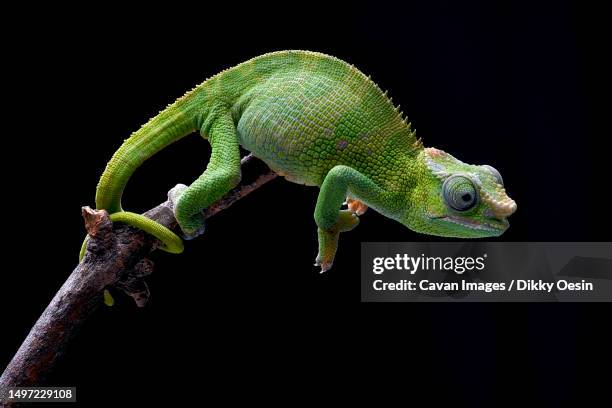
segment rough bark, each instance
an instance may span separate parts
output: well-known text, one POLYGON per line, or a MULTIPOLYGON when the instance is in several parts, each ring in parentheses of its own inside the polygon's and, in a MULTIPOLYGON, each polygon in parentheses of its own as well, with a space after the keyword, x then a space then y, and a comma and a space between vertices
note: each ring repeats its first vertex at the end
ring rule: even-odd
MULTIPOLYGON (((139 230, 129 226, 111 222, 106 211, 82 207, 82 213, 87 231, 90 236, 87 253, 82 262, 76 267, 37 321, 0 378, 0 405, 9 406, 2 402, 2 397, 9 387, 36 386, 54 366, 68 343, 82 325, 102 303, 104 289, 113 286, 121 289, 133 298, 138 306, 144 306, 148 298, 148 289, 142 277, 152 273, 152 262, 145 257, 159 245, 157 240, 139 230)), ((249 184, 242 184, 206 210, 205 214, 206 218, 213 216, 276 177, 276 174, 268 170, 249 184)), ((178 226, 169 200, 146 212, 145 216, 154 220, 178 233, 178 226)), ((247 156, 242 161, 242 165, 248 163, 252 156, 247 156)))

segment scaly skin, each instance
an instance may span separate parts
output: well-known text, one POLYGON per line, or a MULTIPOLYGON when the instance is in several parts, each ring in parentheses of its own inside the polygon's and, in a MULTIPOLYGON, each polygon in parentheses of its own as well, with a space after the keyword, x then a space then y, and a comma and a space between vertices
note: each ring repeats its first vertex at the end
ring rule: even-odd
POLYGON ((176 218, 185 236, 191 238, 203 232, 204 223, 202 211, 238 184, 240 177, 239 145, 248 150, 290 181, 321 187, 315 213, 319 239, 317 263, 324 272, 331 267, 336 251, 339 234, 358 225, 358 217, 368 206, 418 232, 442 236, 469 238, 501 235, 509 225, 506 218, 515 211, 516 205, 506 194, 499 174, 493 167, 468 165, 437 149, 424 148, 399 110, 376 84, 354 67, 334 57, 307 51, 282 51, 263 55, 226 70, 202 83, 152 119, 128 139, 113 156, 99 182, 96 197, 96 207, 105 209, 118 221, 127 222, 155 235, 166 245, 162 248, 176 253, 183 249, 179 238, 154 222, 136 214, 121 219, 121 195, 132 172, 148 158, 171 143, 197 130, 211 143, 212 154, 205 172, 190 186, 179 185, 170 192, 176 218), (340 210, 346 199, 350 210, 340 210))

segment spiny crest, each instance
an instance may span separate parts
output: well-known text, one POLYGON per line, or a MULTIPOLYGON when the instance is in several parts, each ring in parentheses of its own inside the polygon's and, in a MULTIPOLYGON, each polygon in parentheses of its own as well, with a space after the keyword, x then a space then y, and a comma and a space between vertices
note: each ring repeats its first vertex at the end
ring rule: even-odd
MULTIPOLYGON (((396 107, 393 103, 393 98, 388 96, 388 91, 381 91, 386 100, 392 105, 397 117, 407 128, 408 141, 410 146, 412 150, 419 150, 424 147, 421 139, 416 137, 416 130, 412 129, 412 125, 405 114, 401 109, 401 105, 399 103, 396 107)), ((377 86, 374 82, 370 80, 373 84, 377 86)))
POLYGON ((418 150, 424 147, 422 143, 421 139, 416 137, 416 130, 412 129, 411 124, 406 115, 401 110, 401 105, 394 106, 393 102, 392 97, 389 96, 387 90, 383 90, 372 80, 371 75, 367 75, 362 72, 358 69, 351 65, 350 64, 350 69, 362 76, 368 83, 376 88, 382 95, 387 102, 392 105, 397 115, 397 119, 398 119, 407 127, 408 133, 407 131, 409 145, 412 150, 418 150))
MULTIPOLYGON (((203 81, 181 96, 177 98, 174 102, 167 105, 165 109, 175 106, 180 103, 189 99, 193 94, 199 90, 208 82, 212 80, 221 76, 231 69, 238 68, 251 64, 256 60, 261 58, 266 57, 285 54, 289 52, 301 52, 306 53, 317 54, 309 51, 275 51, 269 53, 263 54, 252 58, 237 65, 230 67, 226 68, 215 74, 207 78, 203 81)), ((162 114, 167 110, 160 110, 159 113, 162 114)), ((157 117, 153 117, 148 120, 151 121, 157 117)))
POLYGON ((167 107, 170 107, 182 101, 187 99, 194 94, 194 93, 202 88, 203 85, 212 80, 221 76, 230 70, 235 68, 239 68, 253 63, 257 59, 261 57, 270 55, 275 54, 281 52, 271 52, 273 53, 264 54, 260 56, 252 58, 239 64, 238 65, 226 68, 211 76, 207 78, 180 97, 173 103, 168 105, 167 107))
POLYGON ((366 75, 353 65, 333 56, 318 52, 301 50, 285 50, 283 51, 276 51, 260 55, 243 62, 235 66, 227 68, 208 78, 177 99, 174 103, 168 105, 168 109, 188 99, 208 82, 217 78, 223 75, 230 70, 246 66, 264 58, 275 57, 282 57, 287 55, 296 54, 308 57, 330 59, 339 62, 348 66, 350 71, 360 76, 369 84, 375 87, 389 104, 393 107, 398 119, 407 129, 406 135, 408 144, 414 150, 423 149, 422 140, 416 137, 416 131, 411 128, 411 124, 406 116, 400 109, 400 104, 396 107, 393 103, 392 98, 388 96, 388 91, 384 91, 372 80, 371 75, 366 75))
POLYGON ((420 150, 424 148, 424 146, 421 138, 416 138, 416 132, 414 131, 413 130, 412 134, 414 138, 413 147, 414 150, 420 150))
POLYGON ((230 70, 235 69, 239 69, 243 67, 251 65, 258 60, 269 57, 291 53, 318 54, 310 51, 290 51, 277 51, 271 52, 256 56, 234 66, 229 67, 222 70, 214 75, 207 78, 182 96, 177 99, 173 104, 168 105, 168 107, 188 98, 195 92, 201 88, 204 84, 221 76, 230 70))

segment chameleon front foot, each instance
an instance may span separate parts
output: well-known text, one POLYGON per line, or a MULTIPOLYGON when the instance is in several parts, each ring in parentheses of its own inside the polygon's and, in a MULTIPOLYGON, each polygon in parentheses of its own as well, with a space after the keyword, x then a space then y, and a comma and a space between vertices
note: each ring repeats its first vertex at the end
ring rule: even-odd
POLYGON ((203 212, 198 212, 197 214, 189 216, 185 216, 178 212, 177 211, 179 201, 183 196, 183 194, 188 187, 183 184, 178 184, 168 192, 168 198, 171 202, 174 215, 181 229, 183 239, 187 240, 191 240, 201 235, 205 232, 205 218, 203 212))
POLYGON ((319 251, 315 261, 315 266, 321 266, 321 273, 324 273, 332 267, 338 245, 339 234, 354 229, 359 223, 359 219, 356 214, 355 214, 349 210, 344 210, 339 213, 338 221, 329 229, 318 228, 319 251))

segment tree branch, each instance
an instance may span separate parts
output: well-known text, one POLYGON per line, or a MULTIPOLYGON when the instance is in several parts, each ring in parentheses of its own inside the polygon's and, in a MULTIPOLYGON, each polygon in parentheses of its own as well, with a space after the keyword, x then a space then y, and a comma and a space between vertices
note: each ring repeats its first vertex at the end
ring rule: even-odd
MULTIPOLYGON (((106 211, 82 207, 82 213, 87 231, 90 236, 87 253, 82 262, 76 267, 37 321, 0 378, 0 405, 9 387, 36 386, 53 367, 68 343, 82 325, 102 303, 104 289, 111 286, 119 288, 134 298, 138 307, 146 304, 149 292, 143 277, 153 272, 152 262, 145 257, 156 248, 159 243, 156 239, 135 228, 121 224, 112 224, 106 211)), ((268 170, 250 183, 240 185, 206 210, 204 214, 206 218, 211 217, 275 178, 276 174, 268 170)), ((169 200, 143 214, 178 233, 179 229, 169 200)), ((252 156, 248 155, 240 162, 243 166, 250 161, 252 156)))

